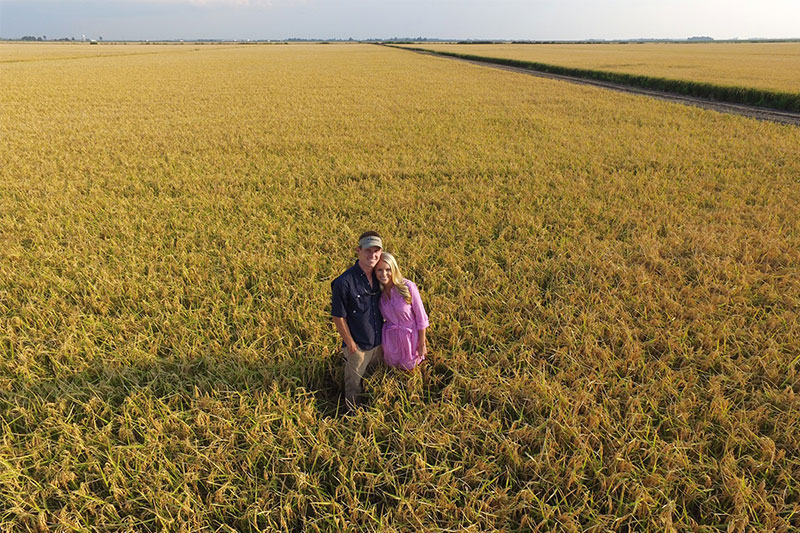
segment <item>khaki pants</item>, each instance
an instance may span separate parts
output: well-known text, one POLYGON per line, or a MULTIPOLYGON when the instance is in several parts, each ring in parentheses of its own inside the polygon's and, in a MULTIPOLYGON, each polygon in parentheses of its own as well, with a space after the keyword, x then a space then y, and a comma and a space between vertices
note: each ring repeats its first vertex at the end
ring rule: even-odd
POLYGON ((383 358, 382 345, 370 350, 356 352, 352 352, 346 347, 342 348, 345 359, 344 379, 345 393, 345 399, 349 406, 355 406, 355 399, 362 391, 361 381, 368 371, 372 371, 378 365, 383 363, 383 358))

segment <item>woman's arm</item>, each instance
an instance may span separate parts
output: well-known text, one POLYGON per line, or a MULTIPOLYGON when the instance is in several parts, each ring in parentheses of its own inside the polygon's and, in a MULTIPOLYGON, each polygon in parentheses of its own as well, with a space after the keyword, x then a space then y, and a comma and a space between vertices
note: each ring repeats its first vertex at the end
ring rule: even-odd
POLYGON ((418 352, 421 357, 426 357, 427 353, 427 349, 426 330, 429 325, 429 319, 425 310, 417 286, 412 282, 408 282, 408 286, 412 300, 411 305, 414 316, 415 324, 418 334, 418 341, 417 348, 418 352))
POLYGON ((429 326, 429 319, 422 302, 419 290, 413 282, 408 281, 407 284, 411 297, 411 305, 415 323, 417 330, 423 330, 429 326))
POLYGON ((427 354, 426 329, 418 330, 418 343, 417 350, 421 358, 425 358, 427 354))

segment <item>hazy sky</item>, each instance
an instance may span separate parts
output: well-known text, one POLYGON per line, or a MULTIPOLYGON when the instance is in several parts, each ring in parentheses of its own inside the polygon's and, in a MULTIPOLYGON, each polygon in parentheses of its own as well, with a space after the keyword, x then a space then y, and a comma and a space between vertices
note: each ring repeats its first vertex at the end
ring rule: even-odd
POLYGON ((138 40, 211 38, 228 39, 343 38, 435 37, 461 39, 515 39, 548 40, 650 38, 683 38, 705 34, 718 39, 759 37, 770 38, 800 37, 800 0, 398 0, 0 0, 0 37, 17 38, 26 35, 45 35, 50 38, 73 37, 138 40))

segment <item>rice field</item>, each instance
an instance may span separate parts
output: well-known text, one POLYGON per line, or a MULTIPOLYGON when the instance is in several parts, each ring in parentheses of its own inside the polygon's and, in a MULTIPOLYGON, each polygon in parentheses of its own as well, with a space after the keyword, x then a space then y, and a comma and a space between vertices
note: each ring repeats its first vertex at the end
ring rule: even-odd
POLYGON ((427 43, 415 45, 432 50, 536 62, 561 66, 708 83, 725 86, 762 89, 800 94, 800 42, 727 43, 560 44, 441 44, 427 43))
POLYGON ((0 531, 407 531, 790 531, 800 527, 800 350, 800 157, 800 129, 370 45, 117 46, 77 53, 74 45, 0 46, 0 531), (431 319, 429 361, 413 374, 381 370, 366 382, 370 404, 350 418, 339 414, 340 345, 329 316, 329 282, 354 261, 353 242, 364 229, 376 229, 421 292, 431 319), (8 61, 23 56, 48 60, 8 61))
MULTIPOLYGON (((93 45, 88 42, 79 41, 66 43, 62 42, 27 42, 23 43, 11 41, 7 42, 0 42, 0 64, 9 63, 35 61, 49 61, 92 57, 119 56, 138 54, 158 53, 170 50, 175 50, 178 45, 197 49, 203 46, 211 46, 200 43, 171 44, 159 43, 137 43, 111 42, 93 45)), ((214 44, 215 47, 231 46, 223 44, 214 44)))

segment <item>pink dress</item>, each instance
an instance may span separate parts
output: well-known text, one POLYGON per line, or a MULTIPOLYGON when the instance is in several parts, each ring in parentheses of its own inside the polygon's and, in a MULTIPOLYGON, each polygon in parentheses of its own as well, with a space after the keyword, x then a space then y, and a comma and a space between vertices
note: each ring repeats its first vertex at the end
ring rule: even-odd
POLYGON ((411 305, 406 302, 394 286, 388 295, 382 295, 380 299, 380 309, 385 321, 382 331, 382 341, 384 361, 389 366, 411 370, 424 359, 418 352, 419 330, 426 329, 429 325, 428 317, 423 306, 417 286, 409 280, 404 281, 409 290, 412 298, 411 305))

